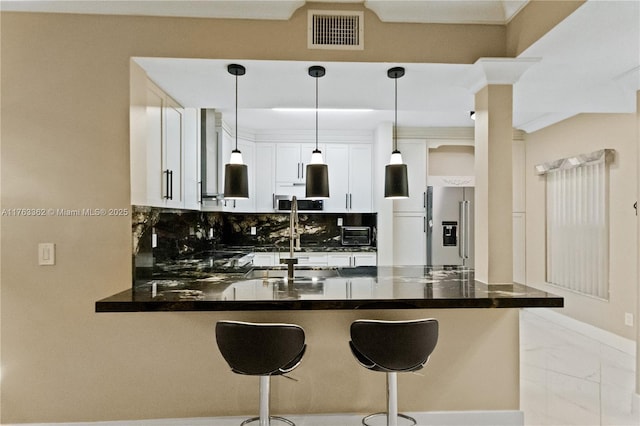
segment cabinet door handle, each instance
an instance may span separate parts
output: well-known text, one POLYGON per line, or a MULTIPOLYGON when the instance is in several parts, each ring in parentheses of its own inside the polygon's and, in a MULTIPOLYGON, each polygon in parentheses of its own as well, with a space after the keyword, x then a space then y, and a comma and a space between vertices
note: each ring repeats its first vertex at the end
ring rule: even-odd
POLYGON ((354 208, 352 206, 352 195, 350 192, 349 197, 349 209, 350 209, 354 208))
POLYGON ((301 163, 301 178, 304 179, 304 163, 301 163))
POLYGON ((169 199, 169 192, 170 184, 169 173, 170 173, 169 169, 166 170, 162 173, 165 174, 165 193, 163 196, 164 199, 169 199))
POLYGON ((198 184, 199 188, 199 192, 198 203, 201 204, 203 203, 203 197, 202 199, 203 189, 203 181, 199 181, 198 184))
POLYGON ((170 181, 170 190, 169 199, 172 200, 173 200, 173 171, 171 170, 169 171, 170 181))
POLYGON ((274 192, 272 195, 272 204, 274 211, 276 208, 276 196, 274 192))
POLYGON ((345 193, 345 209, 348 209, 349 205, 348 206, 349 200, 349 194, 347 193, 345 193))
POLYGON ((423 217, 423 233, 426 233, 426 217, 423 217))
POLYGON ((426 192, 423 192, 423 208, 426 208, 426 192))

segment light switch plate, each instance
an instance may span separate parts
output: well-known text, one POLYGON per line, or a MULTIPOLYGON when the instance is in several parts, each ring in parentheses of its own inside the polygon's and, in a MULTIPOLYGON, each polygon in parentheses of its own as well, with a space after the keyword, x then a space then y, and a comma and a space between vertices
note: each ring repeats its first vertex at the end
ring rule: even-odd
POLYGON ((625 313, 624 319, 626 327, 627 326, 633 327, 634 318, 632 313, 625 313))
POLYGON ((39 265, 55 265, 55 243, 38 243, 38 259, 39 265))

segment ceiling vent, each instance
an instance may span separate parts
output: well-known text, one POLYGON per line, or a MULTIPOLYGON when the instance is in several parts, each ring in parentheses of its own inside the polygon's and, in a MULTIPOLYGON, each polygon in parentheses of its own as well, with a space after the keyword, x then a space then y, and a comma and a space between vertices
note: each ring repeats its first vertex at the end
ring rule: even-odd
POLYGON ((313 49, 359 50, 364 49, 363 36, 364 16, 363 12, 345 11, 308 10, 308 48, 313 49))

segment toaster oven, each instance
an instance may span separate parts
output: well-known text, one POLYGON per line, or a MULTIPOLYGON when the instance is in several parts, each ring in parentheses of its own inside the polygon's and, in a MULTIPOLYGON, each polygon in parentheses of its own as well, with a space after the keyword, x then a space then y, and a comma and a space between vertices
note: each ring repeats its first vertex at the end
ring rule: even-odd
POLYGON ((343 226, 341 229, 341 244, 345 246, 367 246, 371 245, 371 228, 364 226, 343 226))

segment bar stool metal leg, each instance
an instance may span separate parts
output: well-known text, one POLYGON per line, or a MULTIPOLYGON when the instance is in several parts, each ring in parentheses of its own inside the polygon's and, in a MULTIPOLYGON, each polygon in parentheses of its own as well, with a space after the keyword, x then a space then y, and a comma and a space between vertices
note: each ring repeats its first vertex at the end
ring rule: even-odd
POLYGON ((375 413, 367 416, 362 419, 362 424, 365 426, 372 426, 367 422, 372 418, 380 416, 386 416, 387 419, 386 426, 398 426, 398 418, 404 418, 410 422, 407 426, 415 426, 417 423, 415 419, 407 415, 398 412, 397 395, 397 372, 386 372, 387 386, 387 403, 388 409, 386 413, 375 413))
POLYGON ((269 426, 269 408, 270 386, 270 376, 260 376, 259 403, 259 412, 260 426, 269 426))
POLYGON ((295 426, 295 423, 285 418, 277 416, 270 416, 269 413, 270 385, 270 376, 260 376, 259 399, 259 417, 253 417, 242 422, 240 426, 244 426, 250 423, 257 421, 259 422, 259 426, 271 426, 271 420, 276 420, 287 424, 290 426, 295 426))
POLYGON ((387 426, 397 426, 398 407, 397 404, 397 372, 388 372, 386 376, 387 380, 387 402, 388 406, 387 417, 387 426))

